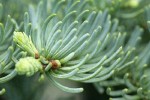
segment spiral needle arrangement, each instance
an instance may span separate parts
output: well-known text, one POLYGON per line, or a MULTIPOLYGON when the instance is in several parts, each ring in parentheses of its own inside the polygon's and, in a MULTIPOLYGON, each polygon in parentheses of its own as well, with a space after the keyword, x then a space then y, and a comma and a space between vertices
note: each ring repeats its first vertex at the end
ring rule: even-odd
MULTIPOLYGON (((149 51, 150 47, 150 43, 147 43, 146 46, 142 45, 141 43, 143 36, 142 36, 144 32, 142 28, 137 25, 133 26, 131 31, 126 31, 119 23, 119 19, 115 18, 115 16, 119 16, 119 18, 131 18, 145 11, 149 14, 150 10, 148 7, 131 14, 130 13, 126 13, 118 15, 115 11, 119 7, 117 3, 113 4, 117 0, 109 1, 115 6, 113 11, 106 1, 100 0, 65 0, 53 0, 51 1, 45 0, 40 2, 36 8, 32 5, 29 6, 29 12, 24 12, 24 18, 21 24, 18 24, 16 20, 8 16, 5 24, 0 23, 0 73, 1 77, 0 79, 0 83, 4 83, 14 78, 15 76, 24 75, 29 78, 36 74, 40 74, 39 79, 43 77, 53 84, 57 87, 66 92, 73 93, 79 93, 83 91, 83 87, 75 88, 71 88, 62 84, 58 79, 65 79, 78 82, 87 83, 93 83, 96 89, 101 93, 105 92, 109 95, 111 100, 150 100, 150 94, 149 69, 150 53, 149 51), (97 6, 103 2, 104 5, 105 3, 105 7, 99 7, 97 6)), ((138 7, 138 2, 133 2, 129 1, 131 2, 125 3, 123 7, 129 7, 133 8, 138 7)), ((0 5, 0 14, 3 9, 3 5, 0 5)), ((5 91, 4 87, 0 92, 2 95, 5 91)), ((123 2, 123 0, 118 2, 119 3, 123 2)))

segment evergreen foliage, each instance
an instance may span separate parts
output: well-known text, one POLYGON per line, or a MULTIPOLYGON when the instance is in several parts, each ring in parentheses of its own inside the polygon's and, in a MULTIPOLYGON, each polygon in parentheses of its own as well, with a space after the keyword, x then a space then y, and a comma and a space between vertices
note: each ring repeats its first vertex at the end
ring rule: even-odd
MULTIPOLYGON (((149 0, 76 0, 48 0, 38 1, 34 0, 34 2, 22 0, 23 1, 15 0, 6 1, 2 0, 0 6, 0 82, 2 89, 0 92, 1 95, 8 91, 2 86, 11 88, 10 80, 21 75, 25 75, 29 78, 38 77, 36 85, 39 86, 38 80, 47 80, 54 85, 65 92, 74 93, 79 93, 85 90, 81 87, 77 88, 71 88, 62 84, 60 80, 69 80, 87 84, 92 82, 99 93, 107 93, 110 99, 111 100, 150 100, 150 67, 150 35, 148 29, 150 30, 150 13, 149 0), (11 8, 11 10, 6 7, 7 3, 11 8)), ((32 86, 29 80, 23 77, 21 81, 26 81, 32 86)), ((17 97, 13 100, 23 100, 23 97, 17 97)), ((7 95, 9 98, 14 95, 7 95)), ((27 87, 25 86, 21 88, 27 87)))

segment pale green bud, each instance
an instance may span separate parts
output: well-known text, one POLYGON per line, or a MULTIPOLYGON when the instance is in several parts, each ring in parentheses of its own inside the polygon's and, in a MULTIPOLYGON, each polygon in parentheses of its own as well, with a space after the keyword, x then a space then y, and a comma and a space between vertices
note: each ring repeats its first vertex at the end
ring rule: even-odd
POLYGON ((130 7, 135 8, 139 6, 139 1, 137 0, 129 0, 124 4, 126 7, 130 7))
POLYGON ((13 39, 14 43, 15 41, 19 47, 25 51, 26 51, 31 55, 36 58, 38 58, 37 55, 38 57, 38 52, 33 43, 32 42, 30 35, 29 37, 23 32, 24 33, 20 32, 14 32, 13 39))
POLYGON ((3 95, 6 91, 4 88, 0 91, 0 95, 3 95))
POLYGON ((19 75, 22 75, 31 76, 37 72, 42 70, 42 65, 40 61, 39 60, 32 57, 25 57, 27 58, 22 58, 16 63, 15 68, 15 69, 19 75))
POLYGON ((45 78, 43 74, 41 74, 38 80, 40 82, 44 81, 45 78))

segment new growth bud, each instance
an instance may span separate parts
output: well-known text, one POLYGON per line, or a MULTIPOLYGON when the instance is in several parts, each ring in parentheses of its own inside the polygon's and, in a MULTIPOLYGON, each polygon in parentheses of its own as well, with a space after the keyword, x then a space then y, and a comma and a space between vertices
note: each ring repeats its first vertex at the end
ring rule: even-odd
POLYGON ((42 70, 42 65, 40 61, 32 57, 25 57, 27 58, 22 58, 16 63, 15 68, 15 69, 19 75, 22 75, 31 76, 37 72, 41 70, 42 70))
POLYGON ((32 56, 36 58, 38 58, 39 54, 38 56, 38 51, 37 50, 32 42, 30 35, 29 37, 23 32, 24 33, 20 32, 14 32, 13 39, 14 43, 15 41, 19 47, 25 51, 26 51, 32 56))

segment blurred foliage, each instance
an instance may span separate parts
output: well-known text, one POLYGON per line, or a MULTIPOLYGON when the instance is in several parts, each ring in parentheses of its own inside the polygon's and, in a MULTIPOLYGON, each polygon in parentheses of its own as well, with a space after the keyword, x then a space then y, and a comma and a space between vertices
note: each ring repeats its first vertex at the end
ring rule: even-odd
POLYGON ((11 17, 13 17, 17 22, 21 22, 23 18, 24 14, 24 12, 28 11, 28 7, 30 4, 36 6, 39 0, 0 0, 0 4, 1 3, 3 7, 3 11, 2 16, 4 16, 0 18, 2 18, 1 21, 6 21, 6 17, 9 15, 11 15, 11 17))

